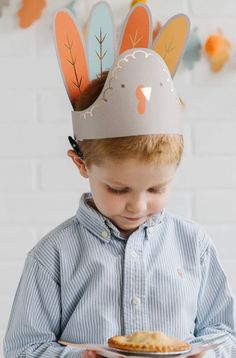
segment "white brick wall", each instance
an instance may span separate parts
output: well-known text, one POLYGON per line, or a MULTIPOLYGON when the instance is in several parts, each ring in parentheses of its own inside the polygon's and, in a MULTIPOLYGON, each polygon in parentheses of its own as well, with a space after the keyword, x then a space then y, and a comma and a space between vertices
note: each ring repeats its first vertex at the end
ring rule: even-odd
MULTIPOLYGON (((61 0, 48 0, 42 19, 25 31, 18 28, 15 14, 19 7, 20 0, 12 0, 9 7, 4 9, 0 24, 0 207, 0 342, 4 334, 14 294, 20 277, 26 254, 39 239, 54 226, 75 213, 81 192, 88 190, 88 183, 78 175, 77 171, 65 155, 68 148, 67 135, 72 133, 69 105, 60 75, 52 40, 51 24, 54 11, 71 1, 61 0)), ((236 71, 228 65, 222 73, 213 76, 204 55, 193 71, 189 72, 181 66, 175 78, 176 85, 186 105, 185 118, 185 154, 175 180, 168 208, 180 214, 198 221, 206 227, 215 242, 234 293, 236 293, 236 282, 234 275, 236 260, 236 247, 235 243, 236 231, 236 94, 235 89, 236 71)), ((208 0, 206 5, 206 0, 149 0, 155 18, 159 18, 163 22, 176 13, 183 12, 188 14, 193 25, 199 26, 199 33, 203 42, 210 32, 221 26, 236 48, 235 22, 236 18, 236 1, 208 0)), ((109 1, 116 14, 116 22, 118 25, 128 9, 129 1, 117 1, 109 1)), ((96 0, 80 0, 76 6, 79 18, 83 21, 88 10, 96 0)))

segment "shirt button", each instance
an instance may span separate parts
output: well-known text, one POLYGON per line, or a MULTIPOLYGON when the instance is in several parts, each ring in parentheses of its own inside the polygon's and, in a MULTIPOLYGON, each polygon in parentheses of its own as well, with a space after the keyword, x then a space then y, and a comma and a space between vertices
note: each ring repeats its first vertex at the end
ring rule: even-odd
POLYGON ((139 305, 141 302, 140 298, 136 297, 134 297, 133 299, 132 297, 131 303, 134 305, 139 305))
POLYGON ((138 258, 139 255, 134 251, 131 251, 130 253, 131 257, 136 258, 138 258))
POLYGON ((101 236, 103 236, 101 237, 105 239, 108 238, 109 235, 107 231, 102 231, 101 236))

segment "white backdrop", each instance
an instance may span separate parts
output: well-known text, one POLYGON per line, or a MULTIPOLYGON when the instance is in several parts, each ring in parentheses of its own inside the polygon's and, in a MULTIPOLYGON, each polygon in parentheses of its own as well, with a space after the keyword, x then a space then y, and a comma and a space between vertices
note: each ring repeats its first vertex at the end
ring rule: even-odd
MULTIPOLYGON (((0 21, 0 284, 0 341, 4 335, 11 305, 27 252, 45 233, 75 213, 81 193, 89 189, 86 180, 82 179, 66 155, 68 147, 67 136, 72 134, 69 105, 60 75, 52 40, 52 20, 55 10, 71 2, 64 0, 48 0, 42 18, 27 29, 23 30, 18 27, 16 12, 20 5, 20 0, 11 0, 9 6, 3 9, 3 15, 0 21)), ((197 221, 205 226, 214 240, 232 288, 236 294, 236 282, 234 274, 236 266, 236 93, 236 65, 229 64, 220 74, 212 74, 204 55, 191 73, 181 66, 175 78, 175 84, 186 106, 185 117, 185 153, 174 183, 173 192, 168 205, 168 209, 197 221)), ((203 42, 211 32, 221 27, 236 49, 236 4, 235 0, 158 0, 150 0, 149 3, 154 17, 163 23, 171 16, 179 12, 187 13, 191 19, 192 27, 196 25, 203 42)), ((129 7, 129 0, 110 1, 117 26, 122 21, 129 7)), ((85 22, 89 10, 95 1, 78 0, 75 9, 81 21, 85 22)))

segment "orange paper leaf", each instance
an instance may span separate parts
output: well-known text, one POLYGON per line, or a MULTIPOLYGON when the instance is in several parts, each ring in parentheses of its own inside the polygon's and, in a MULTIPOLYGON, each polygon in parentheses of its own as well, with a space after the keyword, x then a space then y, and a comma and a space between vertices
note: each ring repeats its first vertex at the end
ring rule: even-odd
POLYGON ((29 27, 32 23, 40 17, 42 13, 42 11, 46 4, 46 0, 23 0, 21 9, 19 10, 17 14, 20 20, 19 24, 21 28, 25 28, 29 27))
POLYGON ((221 50, 224 45, 224 38, 219 34, 220 35, 216 34, 218 35, 213 35, 209 36, 206 42, 204 47, 205 51, 208 56, 212 56, 216 54, 219 50, 221 50))
POLYGON ((230 56, 229 51, 223 50, 219 52, 214 56, 212 56, 210 60, 211 64, 211 69, 214 71, 212 72, 217 72, 221 70, 225 63, 229 60, 230 56))
POLYGON ((205 52, 208 57, 210 61, 212 70, 216 72, 220 71, 224 64, 229 60, 230 56, 231 43, 224 37, 221 30, 216 34, 213 34, 209 36, 205 43, 204 48, 205 52))

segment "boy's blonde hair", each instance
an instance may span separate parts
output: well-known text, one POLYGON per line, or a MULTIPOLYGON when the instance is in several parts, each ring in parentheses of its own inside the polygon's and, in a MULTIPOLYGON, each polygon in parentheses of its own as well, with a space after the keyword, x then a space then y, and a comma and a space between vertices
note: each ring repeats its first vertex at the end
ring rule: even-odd
MULTIPOLYGON (((98 166, 103 164, 104 159, 121 160, 135 158, 141 161, 156 164, 174 164, 179 165, 183 151, 184 143, 182 135, 176 134, 160 134, 158 135, 147 135, 112 138, 87 140, 79 141, 77 142, 82 152, 85 163, 89 167, 93 164, 98 166)), ((106 71, 98 78, 92 81, 78 99, 76 103, 75 109, 79 111, 88 108, 99 96, 103 88, 108 72, 106 71)))

